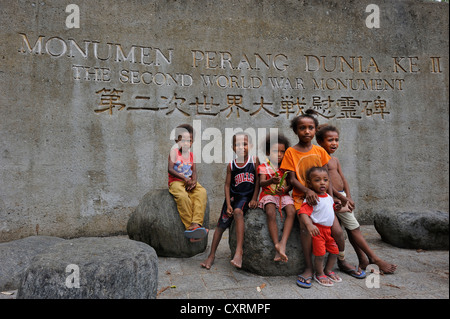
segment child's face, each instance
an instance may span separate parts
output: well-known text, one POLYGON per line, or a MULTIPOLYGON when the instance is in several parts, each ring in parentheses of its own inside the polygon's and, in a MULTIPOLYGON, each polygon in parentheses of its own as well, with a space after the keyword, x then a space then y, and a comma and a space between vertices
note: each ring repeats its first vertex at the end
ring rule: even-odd
POLYGON ((233 150, 236 154, 238 158, 242 159, 248 157, 249 145, 248 140, 248 136, 242 135, 237 135, 235 138, 235 142, 233 145, 233 150))
POLYGON ((319 144, 330 154, 334 153, 338 148, 339 144, 339 135, 337 132, 333 131, 327 131, 325 135, 323 140, 319 144))
POLYGON ((272 163, 276 163, 278 164, 278 168, 281 163, 285 153, 286 149, 284 144, 276 144, 272 145, 269 151, 269 159, 272 163))
POLYGON ((310 174, 310 179, 308 182, 310 187, 318 194, 324 194, 327 192, 329 185, 329 180, 328 173, 324 171, 315 171, 310 174))
POLYGON ((190 149, 192 145, 193 141, 193 135, 188 132, 183 132, 181 135, 181 139, 180 139, 177 141, 179 149, 181 150, 185 150, 186 151, 190 149))
POLYGON ((314 137, 316 132, 316 128, 314 120, 310 118, 304 117, 306 118, 302 118, 298 119, 297 128, 297 129, 296 133, 299 138, 299 141, 306 144, 311 143, 314 137))

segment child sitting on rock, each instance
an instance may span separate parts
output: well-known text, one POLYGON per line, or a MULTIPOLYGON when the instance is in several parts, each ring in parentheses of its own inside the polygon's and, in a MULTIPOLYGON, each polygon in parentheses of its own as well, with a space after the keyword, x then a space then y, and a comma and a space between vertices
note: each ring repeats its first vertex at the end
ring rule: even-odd
POLYGON ((261 190, 258 206, 265 211, 267 218, 268 229, 276 250, 274 261, 288 262, 288 258, 286 254, 286 245, 292 229, 296 212, 293 199, 288 192, 293 188, 288 186, 284 177, 284 172, 279 169, 286 150, 290 146, 287 138, 282 135, 278 134, 275 136, 267 136, 265 144, 266 155, 268 156, 267 161, 258 166, 257 170, 259 175, 261 190), (277 211, 281 214, 281 209, 285 209, 286 215, 281 240, 279 240, 276 218, 277 211))
POLYGON ((197 181, 197 174, 193 154, 190 150, 193 142, 193 129, 191 125, 187 124, 179 125, 175 130, 175 142, 178 144, 170 152, 168 160, 168 176, 169 192, 173 195, 181 220, 186 228, 185 235, 192 242, 199 241, 207 235, 208 230, 202 226, 207 202, 207 191, 197 181))
POLYGON ((225 194, 225 199, 219 219, 214 234, 209 255, 207 259, 200 264, 203 268, 210 269, 215 259, 215 254, 223 234, 226 229, 230 227, 233 221, 235 222, 236 236, 237 241, 235 254, 233 258, 230 262, 235 268, 242 268, 244 233, 245 229, 244 220, 244 215, 249 208, 255 209, 258 203, 257 201, 259 190, 259 178, 256 172, 259 162, 258 158, 254 156, 249 156, 249 150, 252 145, 251 140, 249 135, 243 132, 239 132, 233 136, 233 143, 232 145, 236 158, 227 165, 227 170, 224 190, 225 194))

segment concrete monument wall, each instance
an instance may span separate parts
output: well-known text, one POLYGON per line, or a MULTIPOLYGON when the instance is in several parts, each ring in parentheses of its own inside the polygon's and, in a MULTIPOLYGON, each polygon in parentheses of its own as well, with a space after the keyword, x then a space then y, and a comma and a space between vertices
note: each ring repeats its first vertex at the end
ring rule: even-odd
POLYGON ((318 112, 320 123, 331 123, 341 130, 341 145, 337 153, 349 182, 361 223, 371 223, 373 213, 380 209, 419 210, 449 210, 448 46, 448 4, 417 1, 212 0, 208 1, 166 0, 132 1, 81 0, 75 1, 23 1, 1 0, 0 8, 0 242, 37 234, 67 237, 108 235, 125 232, 128 217, 148 190, 167 187, 167 156, 174 142, 169 138, 173 128, 182 123, 190 123, 196 130, 195 143, 199 181, 209 192, 212 228, 215 224, 224 197, 223 186, 233 130, 245 129, 255 137, 255 148, 272 128, 288 136, 293 145, 298 140, 289 127, 290 121, 310 107, 318 112))

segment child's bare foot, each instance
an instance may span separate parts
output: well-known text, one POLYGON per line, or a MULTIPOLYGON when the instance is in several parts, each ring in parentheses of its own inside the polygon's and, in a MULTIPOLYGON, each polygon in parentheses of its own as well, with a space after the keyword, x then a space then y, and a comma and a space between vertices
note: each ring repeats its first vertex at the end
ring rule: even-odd
POLYGON ((280 243, 276 243, 278 244, 275 244, 275 248, 277 252, 275 256, 274 261, 278 261, 287 262, 288 260, 288 258, 285 252, 286 247, 280 243))
POLYGON ((235 255, 233 259, 230 262, 233 266, 237 268, 241 268, 242 266, 242 256, 239 255, 235 255))
POLYGON ((211 254, 205 261, 201 263, 201 265, 202 267, 207 269, 208 271, 211 268, 214 262, 215 256, 211 256, 211 254))
POLYGON ((394 273, 397 267, 397 265, 391 264, 383 260, 379 259, 380 260, 374 260, 370 263, 376 264, 379 268, 380 271, 385 274, 390 274, 394 273))
POLYGON ((274 261, 279 262, 277 261, 281 261, 281 257, 278 251, 277 251, 274 258, 274 261))

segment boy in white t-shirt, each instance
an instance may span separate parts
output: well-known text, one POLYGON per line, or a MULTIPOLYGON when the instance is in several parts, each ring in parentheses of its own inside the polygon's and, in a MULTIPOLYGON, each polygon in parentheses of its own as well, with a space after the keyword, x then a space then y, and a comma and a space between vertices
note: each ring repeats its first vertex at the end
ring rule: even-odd
POLYGON ((334 239, 331 235, 331 227, 333 224, 335 216, 334 210, 338 210, 341 208, 339 204, 335 204, 332 196, 327 193, 329 185, 329 178, 327 169, 323 167, 313 167, 307 171, 306 175, 308 187, 317 193, 319 200, 315 206, 310 206, 305 199, 298 213, 305 224, 312 238, 313 254, 315 256, 314 263, 314 280, 324 286, 333 286, 333 282, 341 282, 342 280, 337 274, 332 271, 333 267, 336 263, 339 250, 337 245, 334 239), (330 254, 324 268, 324 260, 327 250, 330 254))

